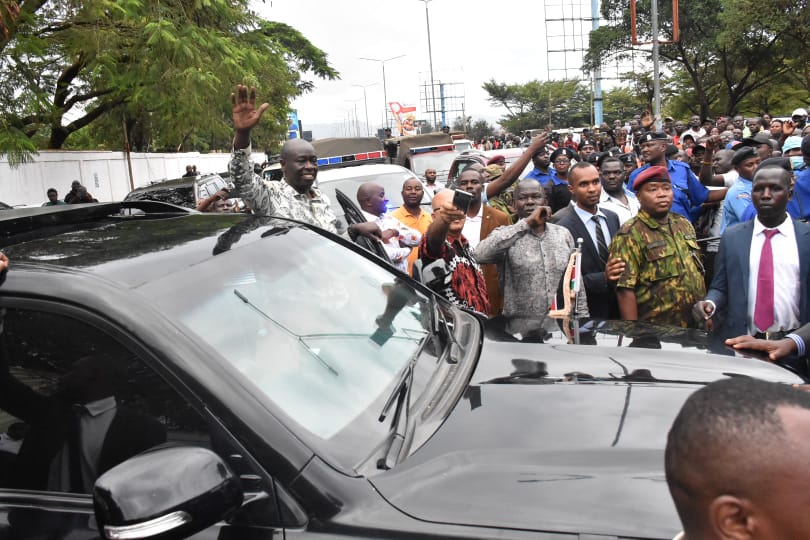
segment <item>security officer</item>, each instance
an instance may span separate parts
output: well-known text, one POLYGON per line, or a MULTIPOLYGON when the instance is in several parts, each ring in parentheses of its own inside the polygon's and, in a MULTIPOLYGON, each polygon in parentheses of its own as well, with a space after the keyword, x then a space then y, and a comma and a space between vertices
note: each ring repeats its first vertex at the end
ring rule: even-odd
POLYGON ((625 270, 616 284, 620 314, 623 320, 634 320, 685 327, 694 323, 691 314, 692 305, 705 294, 703 268, 699 260, 699 250, 694 229, 687 219, 671 211, 674 191, 667 169, 662 166, 648 166, 635 177, 633 186, 640 204, 640 212, 624 224, 611 242, 609 259, 618 258, 625 262, 625 270))
POLYGON ((550 157, 553 169, 553 173, 550 180, 544 186, 553 213, 568 206, 571 200, 571 195, 568 185, 568 171, 573 164, 572 162, 578 155, 571 149, 564 146, 553 151, 550 157))
POLYGON ((653 166, 660 166, 666 169, 671 180, 673 196, 672 211, 683 216, 692 221, 700 215, 701 205, 707 202, 715 202, 724 200, 727 189, 709 190, 701 183, 692 171, 688 164, 667 159, 665 154, 668 143, 668 136, 662 132, 648 132, 643 134, 640 140, 641 158, 647 164, 632 172, 628 182, 630 186, 634 185, 635 180, 640 173, 653 166))
POLYGON ((618 156, 624 167, 625 177, 629 182, 629 175, 638 168, 638 160, 637 155, 633 152, 628 152, 630 153, 625 153, 618 156))

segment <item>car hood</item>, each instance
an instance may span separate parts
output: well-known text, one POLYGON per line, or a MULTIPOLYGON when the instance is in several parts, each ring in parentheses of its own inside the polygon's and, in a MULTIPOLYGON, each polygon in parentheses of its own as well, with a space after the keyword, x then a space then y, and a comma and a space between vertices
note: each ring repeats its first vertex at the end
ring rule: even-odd
MULTIPOLYGON (((711 355, 696 348, 650 350, 628 347, 510 342, 485 341, 477 370, 462 399, 434 436, 397 467, 370 479, 374 485, 397 509, 424 521, 491 527, 642 538, 672 538, 681 528, 668 492, 663 469, 663 457, 668 429, 686 397, 706 383, 725 376, 742 375, 795 383, 801 380, 784 369, 757 360, 711 355)), ((616 340, 614 334, 601 341, 616 340)))

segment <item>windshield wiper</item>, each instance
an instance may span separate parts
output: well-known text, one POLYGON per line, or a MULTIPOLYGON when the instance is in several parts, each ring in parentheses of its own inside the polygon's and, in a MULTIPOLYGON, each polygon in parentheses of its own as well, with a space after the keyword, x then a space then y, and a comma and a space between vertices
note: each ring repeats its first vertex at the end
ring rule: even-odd
POLYGON ((390 439, 382 457, 377 462, 377 468, 386 470, 391 468, 396 462, 396 458, 399 454, 403 446, 408 426, 411 392, 416 363, 425 347, 431 338, 430 334, 424 336, 421 342, 397 378, 393 391, 386 401, 377 421, 384 422, 392 406, 395 406, 390 431, 390 439))
POLYGON ((240 300, 284 332, 293 337, 298 341, 311 357, 315 358, 322 366, 335 376, 339 376, 339 372, 311 349, 307 343, 303 341, 302 337, 295 334, 275 320, 253 303, 237 289, 234 289, 233 292, 240 300))

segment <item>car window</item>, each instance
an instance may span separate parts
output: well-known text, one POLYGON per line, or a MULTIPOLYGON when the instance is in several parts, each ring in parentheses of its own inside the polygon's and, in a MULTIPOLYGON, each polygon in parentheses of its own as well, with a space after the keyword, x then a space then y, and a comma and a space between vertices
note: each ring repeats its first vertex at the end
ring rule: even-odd
POLYGON ((214 450, 228 462, 234 452, 232 440, 210 427, 208 422, 153 369, 127 348, 100 329, 78 319, 59 314, 26 309, 4 308, 2 312, 2 330, 0 338, 0 488, 89 494, 97 477, 136 454, 164 443, 200 446, 214 450))

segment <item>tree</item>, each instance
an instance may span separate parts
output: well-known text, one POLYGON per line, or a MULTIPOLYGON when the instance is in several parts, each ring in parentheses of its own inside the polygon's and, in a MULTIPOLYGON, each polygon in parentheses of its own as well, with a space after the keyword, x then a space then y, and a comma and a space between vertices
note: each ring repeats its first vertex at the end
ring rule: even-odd
POLYGON ((459 116, 460 117, 456 117, 452 123, 451 130, 461 132, 466 132, 472 123, 472 116, 463 117, 459 116))
POLYGON ((482 86, 489 94, 488 100, 493 104, 500 105, 507 109, 508 113, 499 123, 513 133, 528 129, 534 129, 548 126, 557 128, 586 125, 590 123, 590 90, 585 84, 576 80, 542 81, 535 80, 522 84, 513 84, 499 83, 492 79, 482 86))
POLYGON ((5 4, 19 6, 15 17, 2 17, 3 31, 0 35, 0 125, 9 126, 11 135, 0 136, 0 153, 20 154, 35 148, 62 148, 78 130, 90 130, 82 137, 110 148, 123 148, 124 132, 137 150, 185 148, 189 142, 228 140, 228 89, 243 81, 257 86, 262 99, 268 100, 272 106, 255 138, 282 135, 286 125, 285 117, 292 97, 313 88, 313 82, 303 77, 308 74, 329 80, 338 76, 324 54, 294 29, 285 24, 264 20, 248 9, 249 0, 179 0, 171 3, 152 0, 88 0, 84 1, 0 0, 0 14, 5 4))
POLYGON ((492 136, 494 133, 494 127, 485 120, 484 119, 480 119, 470 124, 469 134, 472 140, 476 141, 492 136))
MULTIPOLYGON (((805 9, 806 0, 777 0, 763 3, 752 0, 680 0, 680 38, 678 42, 660 45, 660 58, 672 73, 674 78, 682 83, 679 96, 694 103, 691 111, 705 118, 718 113, 732 114, 738 111, 742 102, 753 92, 787 78, 790 62, 799 56, 806 62, 810 54, 805 46, 810 30, 810 10, 805 9)), ((591 32, 588 50, 583 68, 591 71, 604 61, 629 58, 630 54, 648 54, 648 50, 634 49, 630 41, 630 20, 626 0, 603 0, 602 15, 610 23, 591 32)), ((649 0, 639 0, 637 7, 639 40, 652 41, 649 0)), ((673 33, 671 3, 659 2, 661 34, 671 41, 673 33)))

